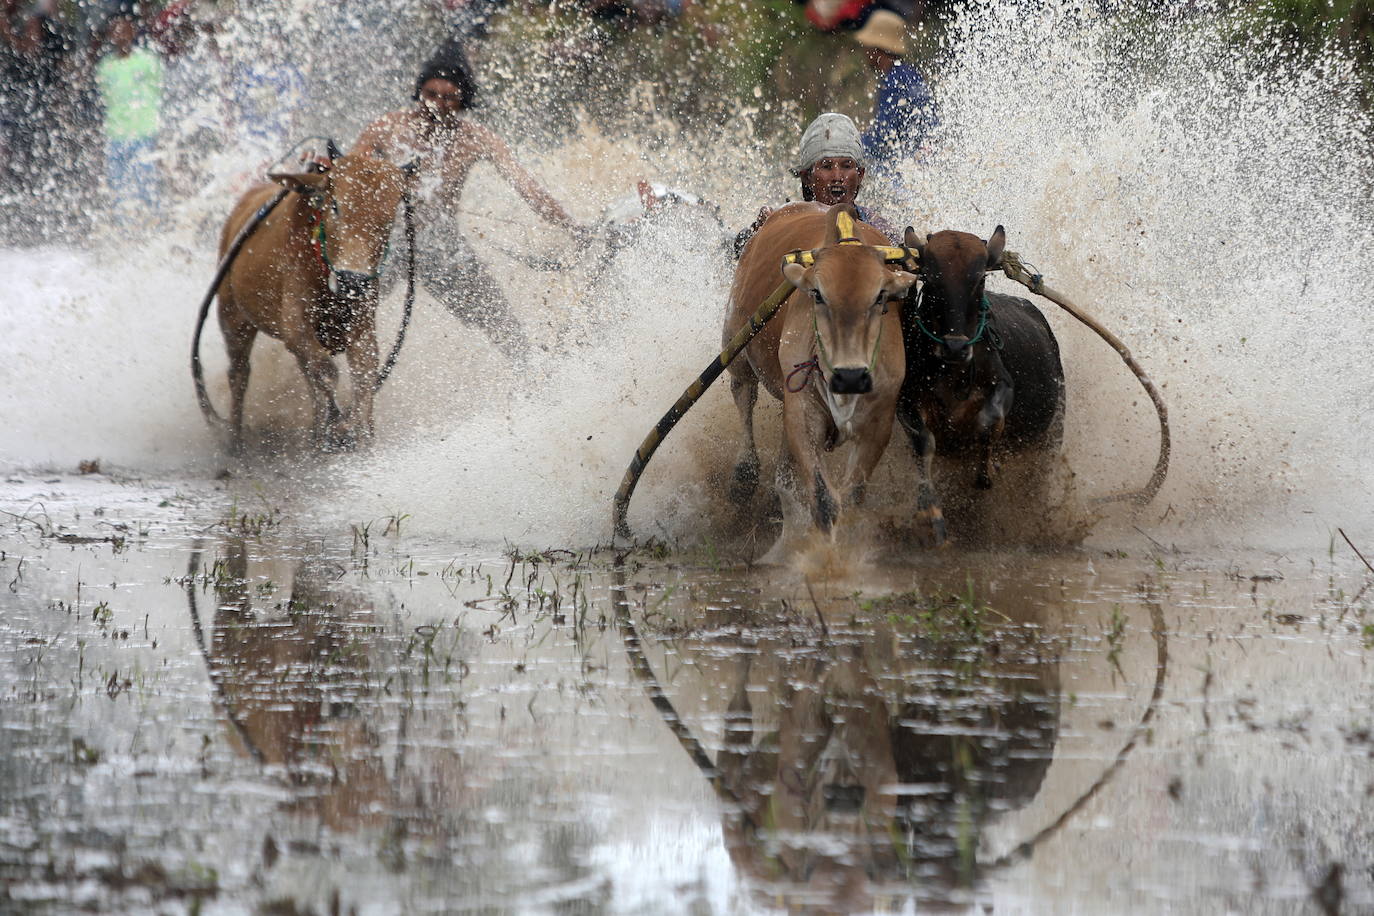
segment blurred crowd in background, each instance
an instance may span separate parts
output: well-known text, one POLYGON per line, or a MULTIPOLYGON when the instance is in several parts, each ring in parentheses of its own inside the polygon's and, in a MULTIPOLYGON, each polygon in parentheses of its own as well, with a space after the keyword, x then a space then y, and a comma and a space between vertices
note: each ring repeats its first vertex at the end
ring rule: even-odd
MULTIPOLYGON (((195 192, 213 156, 228 152, 247 183, 304 135, 327 134, 347 140, 364 122, 403 101, 421 61, 448 41, 463 47, 491 104, 478 115, 532 142, 552 142, 591 119, 609 134, 631 131, 647 112, 699 132, 723 131, 747 113, 754 135, 775 136, 779 153, 795 144, 800 128, 822 110, 841 111, 859 122, 874 171, 929 156, 938 115, 938 82, 948 22, 965 0, 401 0, 384 4, 360 0, 314 4, 289 0, 0 0, 0 241, 77 240, 95 228, 165 219, 167 199, 195 192)), ((1289 2, 1293 34, 1365 36, 1374 0, 1339 0, 1349 11, 1337 26, 1305 24, 1296 10, 1313 4, 1289 2)), ((1123 2, 1146 16, 1197 7, 1197 3, 1123 2)))
POLYGON ((284 0, 252 4, 237 0, 0 0, 0 238, 13 242, 75 239, 100 227, 156 223, 168 197, 190 190, 209 154, 228 148, 242 161, 246 182, 308 132, 340 134, 399 102, 418 62, 435 46, 456 41, 476 64, 479 82, 523 80, 539 87, 540 129, 568 129, 597 106, 587 87, 602 86, 606 112, 633 86, 658 81, 662 113, 685 123, 709 111, 711 124, 743 102, 756 105, 761 91, 795 95, 793 122, 834 104, 832 78, 867 80, 850 113, 869 129, 864 138, 876 158, 910 156, 920 141, 906 127, 913 118, 934 124, 932 96, 919 66, 912 66, 910 36, 928 12, 924 0, 784 0, 740 4, 737 11, 708 10, 700 0, 577 0, 570 4, 497 0, 413 0, 393 6, 343 0, 325 10, 284 0), (841 69, 832 46, 840 41, 853 51, 841 69), (810 33, 816 45, 799 57, 797 37, 810 33), (359 81, 353 53, 374 63, 359 81), (700 81, 675 79, 685 67, 702 72, 700 81), (867 53, 868 77, 853 66, 867 53), (302 53, 301 38, 309 35, 312 53, 302 53), (499 45, 516 53, 490 50, 494 32, 499 45))

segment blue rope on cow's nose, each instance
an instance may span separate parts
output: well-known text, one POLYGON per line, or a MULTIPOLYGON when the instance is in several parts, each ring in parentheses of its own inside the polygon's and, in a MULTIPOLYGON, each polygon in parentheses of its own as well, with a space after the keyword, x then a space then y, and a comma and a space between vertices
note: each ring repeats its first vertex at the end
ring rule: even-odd
MULTIPOLYGON (((967 346, 971 346, 980 341, 988 330, 988 319, 990 311, 990 302, 986 294, 983 294, 979 309, 979 322, 974 336, 968 341, 967 346)), ((921 320, 919 313, 920 304, 924 297, 924 285, 918 295, 916 304, 912 311, 913 317, 919 329, 929 338, 938 344, 945 345, 945 340, 929 330, 921 320)))

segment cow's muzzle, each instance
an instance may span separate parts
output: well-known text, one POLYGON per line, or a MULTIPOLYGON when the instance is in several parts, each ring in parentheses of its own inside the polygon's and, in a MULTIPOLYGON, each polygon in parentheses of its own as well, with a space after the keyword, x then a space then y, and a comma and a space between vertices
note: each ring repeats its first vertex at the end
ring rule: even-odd
POLYGON ((839 394, 865 394, 871 392, 873 387, 873 381, 870 371, 865 367, 858 368, 835 368, 831 376, 829 385, 832 393, 839 394))
POLYGON ((330 273, 329 280, 330 291, 346 299, 360 299, 368 297, 377 290, 378 279, 375 274, 357 271, 341 270, 335 270, 330 273))
POLYGON ((945 362, 953 364, 962 364, 968 362, 974 354, 969 337, 962 335, 949 335, 942 338, 941 357, 945 362))

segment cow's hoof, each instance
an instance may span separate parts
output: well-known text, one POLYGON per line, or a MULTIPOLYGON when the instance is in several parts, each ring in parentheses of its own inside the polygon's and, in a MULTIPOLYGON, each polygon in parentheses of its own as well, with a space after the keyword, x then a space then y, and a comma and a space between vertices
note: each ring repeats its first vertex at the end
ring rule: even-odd
POLYGON ((945 547, 948 543, 948 535, 946 522, 939 510, 934 510, 931 520, 931 527, 933 543, 936 548, 940 548, 945 547))
POLYGON ((325 436, 322 445, 322 449, 327 452, 347 452, 355 450, 359 442, 359 438, 354 430, 346 428, 332 428, 325 436))
POLYGON ((759 480, 759 465, 755 462, 741 462, 735 466, 731 483, 728 489, 728 497, 734 504, 742 506, 748 504, 755 493, 759 480))

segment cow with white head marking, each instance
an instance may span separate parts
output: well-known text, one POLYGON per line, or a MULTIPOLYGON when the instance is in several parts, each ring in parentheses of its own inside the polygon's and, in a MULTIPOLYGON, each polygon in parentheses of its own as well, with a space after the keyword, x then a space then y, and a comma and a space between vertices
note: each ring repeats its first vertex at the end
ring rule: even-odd
POLYGON ((759 382, 784 404, 785 449, 782 475, 793 474, 818 529, 829 532, 843 503, 860 502, 864 486, 889 440, 905 366, 898 303, 917 278, 911 273, 889 269, 879 247, 889 244, 881 232, 860 221, 852 203, 827 208, 804 202, 775 210, 744 248, 734 282, 723 335, 726 342, 751 319, 754 309, 779 284, 778 266, 791 252, 809 251, 809 257, 792 257, 782 273, 797 289, 749 345, 746 357, 730 364, 731 388, 745 433, 730 495, 739 503, 747 502, 757 484, 759 461, 754 441, 752 417, 759 382), (839 487, 822 460, 822 453, 849 442, 855 450, 847 477, 839 487))

